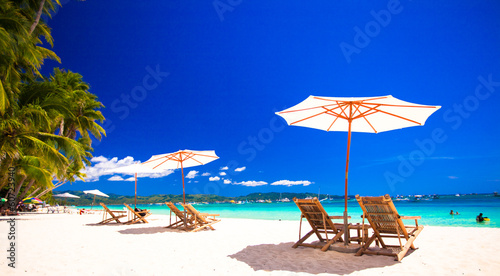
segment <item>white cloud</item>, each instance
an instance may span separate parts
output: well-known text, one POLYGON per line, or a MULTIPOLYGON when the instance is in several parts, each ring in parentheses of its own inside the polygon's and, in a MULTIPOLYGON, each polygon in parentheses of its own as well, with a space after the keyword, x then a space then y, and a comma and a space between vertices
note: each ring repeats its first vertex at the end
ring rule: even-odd
POLYGON ((143 177, 156 178, 160 178, 168 175, 173 173, 175 171, 171 170, 168 170, 157 173, 152 173, 154 174, 148 173, 138 173, 137 176, 139 178, 143 177))
POLYGON ((197 171, 193 170, 189 172, 186 176, 186 178, 187 178, 191 179, 196 177, 199 171, 197 171))
POLYGON ((224 172, 220 172, 219 175, 223 176, 228 175, 224 172))
POLYGON ((237 168, 236 167, 235 172, 240 172, 245 170, 246 169, 245 165, 244 167, 237 168))
MULTIPOLYGON (((81 172, 86 174, 85 181, 89 182, 93 182, 98 181, 100 176, 106 175, 110 175, 115 174, 110 171, 119 167, 131 165, 135 163, 133 157, 129 156, 125 157, 126 158, 120 160, 116 157, 109 159, 103 156, 100 156, 91 158, 92 166, 84 168, 81 172)), ((111 181, 117 181, 116 179, 111 181)), ((76 180, 79 181, 81 180, 76 180)))
POLYGON ((109 181, 123 181, 124 179, 120 176, 112 176, 112 177, 107 180, 109 181))
POLYGON ((212 177, 211 178, 210 176, 209 181, 219 181, 220 179, 220 177, 216 176, 212 177))
POLYGON ((232 184, 235 184, 245 186, 253 187, 266 185, 269 183, 262 181, 244 181, 242 182, 236 182, 232 184))
POLYGON ((231 180, 225 179, 224 179, 223 183, 226 184, 231 184, 231 180))
POLYGON ((103 156, 99 156, 97 157, 93 157, 90 161, 92 162, 99 163, 103 162, 107 162, 109 160, 105 157, 103 156))
POLYGON ((228 168, 226 165, 225 167, 221 167, 220 170, 228 170, 228 168))
POLYGON ((295 181, 285 180, 281 180, 279 181, 274 182, 270 185, 282 185, 290 187, 290 186, 299 185, 307 186, 313 183, 309 181, 295 181))
POLYGON ((203 176, 210 176, 211 174, 207 172, 206 172, 201 175, 203 176))
MULTIPOLYGON (((117 174, 126 175, 132 175, 135 173, 118 173, 112 172, 120 167, 129 166, 135 164, 139 162, 132 157, 128 156, 122 159, 119 159, 116 157, 109 159, 103 156, 98 156, 91 159, 92 165, 86 168, 81 171, 82 173, 86 174, 85 181, 89 182, 93 182, 98 181, 100 176, 117 174)), ((156 173, 138 173, 137 178, 144 177, 156 178, 165 176, 171 174, 174 170, 168 170, 164 171, 160 171, 156 173)), ((110 181, 134 181, 128 179, 118 178, 122 176, 114 176, 107 179, 110 181)))

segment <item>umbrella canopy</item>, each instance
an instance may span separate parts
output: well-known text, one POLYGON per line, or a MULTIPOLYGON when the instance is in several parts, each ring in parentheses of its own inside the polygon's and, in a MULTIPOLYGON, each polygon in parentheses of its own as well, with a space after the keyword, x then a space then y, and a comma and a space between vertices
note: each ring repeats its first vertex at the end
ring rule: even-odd
POLYGON ((144 166, 140 163, 136 163, 138 164, 134 164, 117 168, 105 171, 108 172, 116 173, 129 174, 134 174, 135 180, 135 191, 134 204, 134 208, 136 207, 137 201, 137 174, 140 173, 144 173, 148 174, 159 173, 166 171, 166 170, 161 169, 157 169, 157 170, 144 166))
POLYGON ((94 190, 92 190, 82 191, 86 194, 91 194, 96 196, 109 197, 109 196, 96 189, 94 190))
POLYGON ((429 116, 434 112, 440 108, 440 106, 431 106, 415 104, 400 100, 389 95, 390 96, 370 97, 354 97, 350 98, 336 97, 324 97, 310 96, 302 102, 290 108, 276 113, 285 119, 289 125, 301 126, 329 131, 362 132, 369 133, 375 133, 415 126, 423 125, 429 116))
POLYGON ((79 198, 81 197, 65 192, 67 193, 57 194, 52 195, 55 197, 71 198, 79 198))
POLYGON ((86 194, 93 194, 94 196, 93 201, 91 207, 92 210, 93 206, 93 205, 95 201, 96 196, 109 197, 109 196, 96 189, 94 190, 92 190, 82 191, 86 194))
POLYGON ((23 203, 27 203, 40 204, 44 202, 38 198, 34 197, 30 198, 27 198, 23 199, 23 203))
MULTIPOLYGON (((356 132, 375 133, 415 126, 419 126, 423 125, 429 116, 434 112, 440 108, 440 106, 430 106, 411 103, 400 100, 388 95, 389 96, 369 97, 326 97, 310 96, 300 103, 290 108, 276 113, 278 115, 284 118, 289 125, 301 126, 328 131, 341 131, 348 132, 345 184, 345 200, 344 223, 347 228, 347 211, 348 179, 349 155, 351 136, 351 132, 356 132)), ((346 235, 345 243, 348 242, 348 231, 345 231, 346 235)))
POLYGON ((154 155, 148 160, 141 165, 153 169, 160 169, 164 170, 169 169, 176 169, 181 168, 182 179, 183 185, 183 203, 185 203, 185 192, 184 177, 183 168, 191 167, 196 166, 203 165, 213 161, 219 158, 213 150, 209 151, 199 151, 189 150, 180 150, 176 152, 166 154, 154 155))

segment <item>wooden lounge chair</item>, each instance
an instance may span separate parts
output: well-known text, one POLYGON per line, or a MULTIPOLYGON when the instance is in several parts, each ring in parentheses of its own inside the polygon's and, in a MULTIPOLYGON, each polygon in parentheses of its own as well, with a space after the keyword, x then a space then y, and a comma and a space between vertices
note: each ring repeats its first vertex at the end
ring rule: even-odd
POLYGON ((191 232, 195 232, 204 229, 209 228, 212 230, 216 230, 211 226, 214 224, 221 221, 218 219, 214 218, 220 214, 213 214, 201 213, 195 209, 192 205, 188 204, 182 204, 183 208, 184 208, 188 215, 192 216, 192 229, 185 229, 191 232))
POLYGON ((169 208, 170 210, 170 214, 171 216, 173 212, 176 216, 176 220, 173 224, 170 220, 170 225, 165 228, 170 228, 175 229, 179 227, 184 228, 192 228, 193 226, 193 217, 187 214, 186 215, 186 225, 184 225, 184 220, 185 216, 184 212, 179 210, 172 202, 166 202, 166 204, 169 208))
POLYGON ((106 224, 112 222, 113 220, 117 222, 115 223, 120 223, 122 222, 118 219, 128 216, 126 215, 126 211, 111 211, 105 204, 101 202, 100 204, 104 209, 103 216, 103 220, 97 224, 106 224), (108 213, 111 217, 109 218, 107 218, 108 213))
POLYGON ((361 197, 356 194, 356 198, 363 211, 363 216, 367 218, 374 232, 372 236, 368 239, 366 243, 355 255, 360 256, 363 254, 370 254, 394 256, 396 261, 400 261, 405 256, 409 249, 416 249, 413 242, 423 229, 423 226, 417 224, 421 216, 400 216, 397 211, 389 195, 377 197, 361 197), (377 241, 385 250, 371 251, 368 248, 373 241, 377 241), (387 245, 382 238, 393 238, 398 239, 400 245, 387 245), (415 226, 404 226, 402 219, 415 219, 415 226))
POLYGON ((291 248, 296 248, 299 246, 303 246, 317 248, 321 248, 322 251, 327 251, 330 246, 337 241, 343 241, 342 236, 344 233, 344 227, 343 223, 333 223, 331 219, 343 219, 343 216, 329 216, 317 198, 309 199, 300 199, 294 198, 293 200, 301 212, 301 216, 299 232, 299 240, 291 248), (302 237, 301 238, 302 219, 306 218, 310 225, 312 230, 302 237), (314 234, 315 234, 321 242, 327 242, 323 245, 319 244, 303 243, 314 234))
POLYGON ((133 215, 133 218, 130 220, 124 223, 125 224, 133 224, 141 221, 145 223, 149 223, 148 222, 146 219, 146 217, 150 216, 152 214, 148 211, 150 210, 143 210, 138 212, 133 209, 127 204, 124 203, 124 204, 129 210, 133 215))

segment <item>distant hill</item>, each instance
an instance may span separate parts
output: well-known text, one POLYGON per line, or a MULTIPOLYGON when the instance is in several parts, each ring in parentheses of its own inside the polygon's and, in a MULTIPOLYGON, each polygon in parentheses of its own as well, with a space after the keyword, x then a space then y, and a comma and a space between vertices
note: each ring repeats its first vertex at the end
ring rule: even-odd
MULTIPOLYGON (((212 203, 219 202, 244 201, 268 200, 275 201, 286 198, 291 200, 295 197, 300 198, 313 197, 317 197, 319 194, 311 193, 283 193, 272 192, 268 193, 252 193, 246 196, 228 197, 215 195, 197 194, 186 194, 186 202, 205 202, 212 203)), ((94 196, 85 194, 81 191, 61 191, 57 193, 63 193, 67 192, 81 197, 79 198, 64 198, 54 197, 53 200, 49 200, 49 204, 57 203, 61 205, 90 205, 94 198, 94 196)), ((182 195, 164 194, 145 196, 137 196, 137 204, 163 203, 169 201, 176 203, 178 202, 182 202, 182 195)), ((130 204, 134 204, 134 196, 126 196, 115 194, 108 194, 109 198, 97 196, 95 200, 97 205, 101 202, 105 203, 107 205, 120 205, 124 203, 130 204)), ((343 198, 343 196, 330 196, 330 198, 343 198)), ((324 198, 328 195, 321 195, 320 198, 324 198)))

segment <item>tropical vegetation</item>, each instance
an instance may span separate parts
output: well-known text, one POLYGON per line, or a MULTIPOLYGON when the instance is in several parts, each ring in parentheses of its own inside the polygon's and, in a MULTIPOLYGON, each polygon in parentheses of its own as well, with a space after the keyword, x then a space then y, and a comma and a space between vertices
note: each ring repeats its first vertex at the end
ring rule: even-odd
POLYGON ((80 74, 67 70, 55 68, 50 76, 43 76, 40 70, 45 60, 50 59, 60 62, 59 57, 45 46, 53 46, 51 31, 44 18, 50 19, 51 14, 60 3, 59 0, 33 0, 11 1, 0 1, 0 186, 0 196, 18 202, 27 196, 41 196, 50 197, 50 191, 57 186, 84 176, 81 172, 92 156, 92 139, 101 139, 105 132, 99 124, 105 119, 100 110, 104 106, 98 100, 97 96, 89 92, 90 87, 80 74), (9 171, 15 172, 13 181, 9 181, 9 171))
MULTIPOLYGON (((218 203, 255 202, 263 201, 268 202, 284 201, 286 199, 292 200, 295 196, 297 198, 318 197, 318 194, 312 193, 285 193, 269 192, 267 193, 253 193, 243 196, 230 197, 208 194, 186 194, 186 202, 195 202, 200 203, 204 202, 209 203, 218 203)), ((87 206, 92 204, 95 197, 89 194, 85 194, 81 191, 62 191, 58 193, 63 193, 67 192, 71 194, 79 196, 81 198, 55 198, 47 202, 50 204, 83 206, 87 206)), ((158 195, 142 196, 137 196, 137 204, 161 204, 167 202, 172 202, 176 203, 184 201, 183 200, 182 194, 177 195, 171 194, 156 194, 158 195)), ((102 202, 108 205, 122 205, 123 203, 134 204, 135 200, 135 196, 129 196, 114 194, 108 194, 109 197, 99 197, 95 199, 95 202, 102 202)), ((336 196, 321 194, 318 198, 323 199, 327 198, 341 202, 344 200, 344 196, 336 196)))

